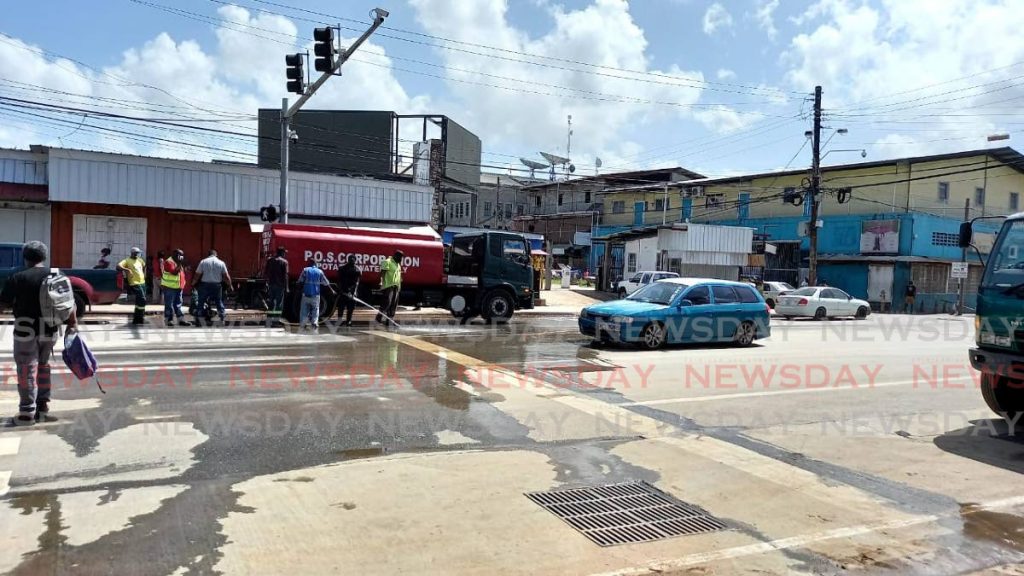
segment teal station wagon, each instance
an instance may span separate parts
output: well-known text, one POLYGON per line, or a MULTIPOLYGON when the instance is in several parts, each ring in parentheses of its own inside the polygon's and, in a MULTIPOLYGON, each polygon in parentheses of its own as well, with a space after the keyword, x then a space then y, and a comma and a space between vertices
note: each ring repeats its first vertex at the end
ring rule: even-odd
POLYGON ((578 322, 581 333, 601 342, 637 343, 649 349, 656 349, 667 343, 708 343, 731 342, 739 346, 750 346, 755 340, 770 336, 770 311, 762 296, 751 286, 744 283, 702 278, 670 278, 653 283, 635 292, 627 298, 588 306, 581 311, 578 322))

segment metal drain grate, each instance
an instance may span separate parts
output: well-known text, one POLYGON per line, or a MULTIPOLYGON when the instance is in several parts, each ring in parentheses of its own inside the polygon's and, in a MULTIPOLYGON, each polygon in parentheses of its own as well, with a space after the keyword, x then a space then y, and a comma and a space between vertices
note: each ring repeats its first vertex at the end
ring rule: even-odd
POLYGON ((725 529, 726 525, 700 508, 677 500, 644 481, 637 481, 593 487, 528 493, 528 498, 551 512, 601 546, 645 542, 683 535, 711 532, 725 529))

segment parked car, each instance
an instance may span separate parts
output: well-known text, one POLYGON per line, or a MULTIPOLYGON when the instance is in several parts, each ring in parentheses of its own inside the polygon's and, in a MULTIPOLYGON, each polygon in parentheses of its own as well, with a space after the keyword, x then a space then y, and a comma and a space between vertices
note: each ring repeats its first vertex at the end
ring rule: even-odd
POLYGON ((621 280, 617 285, 617 292, 621 298, 624 298, 642 287, 666 278, 678 278, 679 274, 673 272, 657 271, 642 271, 636 273, 628 279, 621 280))
POLYGON ((848 294, 838 288, 826 287, 804 287, 793 291, 780 298, 775 309, 776 314, 789 319, 795 317, 811 317, 818 320, 837 317, 854 317, 860 319, 866 318, 871 312, 869 302, 853 298, 848 294))
MULTIPOLYGON (((79 316, 84 316, 91 305, 98 304, 110 304, 115 303, 122 291, 119 281, 120 276, 115 269, 61 269, 61 272, 68 276, 73 288, 76 307, 79 316)), ((10 276, 24 267, 22 252, 23 245, 19 243, 0 243, 0 289, 10 276)))
POLYGON ((768 281, 763 283, 762 295, 770 308, 775 308, 780 297, 789 293, 795 290, 794 287, 785 282, 768 281))
POLYGON ((649 349, 656 349, 667 343, 697 343, 732 342, 739 346, 750 346, 755 340, 770 336, 770 312, 764 300, 755 288, 744 283, 702 278, 668 278, 644 286, 625 299, 591 305, 581 311, 578 321, 580 332, 599 342, 637 343, 649 349))

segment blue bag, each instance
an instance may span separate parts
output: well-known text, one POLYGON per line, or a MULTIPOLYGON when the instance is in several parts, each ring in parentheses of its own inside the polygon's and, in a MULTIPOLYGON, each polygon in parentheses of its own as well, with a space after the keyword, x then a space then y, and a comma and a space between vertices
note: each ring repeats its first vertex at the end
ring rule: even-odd
POLYGON ((98 369, 98 362, 80 334, 76 332, 68 332, 64 338, 64 348, 62 352, 63 361, 72 373, 80 380, 93 378, 101 392, 106 394, 96 377, 98 369))

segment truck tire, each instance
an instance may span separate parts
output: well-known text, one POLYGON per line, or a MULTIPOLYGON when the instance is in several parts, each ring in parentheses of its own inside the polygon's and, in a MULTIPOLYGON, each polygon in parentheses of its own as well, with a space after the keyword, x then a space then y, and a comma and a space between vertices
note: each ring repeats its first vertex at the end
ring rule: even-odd
POLYGON ((504 290, 494 290, 485 297, 481 314, 486 321, 502 324, 507 322, 513 314, 514 310, 514 303, 512 297, 504 290))
POLYGON ((86 315, 88 311, 88 300, 84 293, 75 290, 74 295, 74 299, 76 311, 76 318, 80 319, 86 315))
POLYGON ((1024 424, 1017 419, 1017 414, 1024 410, 1024 382, 1018 381, 1012 381, 1006 377, 982 372, 980 386, 983 398, 990 409, 1004 417, 1009 425, 1015 422, 1019 430, 1024 424))

